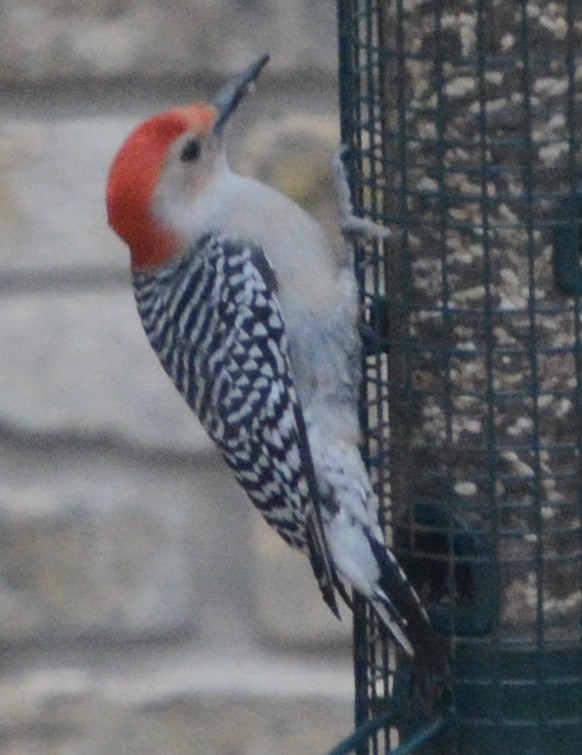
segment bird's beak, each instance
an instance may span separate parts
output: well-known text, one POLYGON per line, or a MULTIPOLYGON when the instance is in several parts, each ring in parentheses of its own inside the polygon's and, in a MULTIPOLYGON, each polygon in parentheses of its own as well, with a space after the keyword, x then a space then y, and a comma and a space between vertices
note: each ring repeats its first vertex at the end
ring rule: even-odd
POLYGON ((218 116, 213 128, 213 134, 220 135, 225 125, 229 118, 236 110, 240 102, 250 89, 262 70, 269 60, 269 55, 265 54, 255 62, 244 72, 232 80, 223 87, 215 98, 213 102, 218 111, 218 116))

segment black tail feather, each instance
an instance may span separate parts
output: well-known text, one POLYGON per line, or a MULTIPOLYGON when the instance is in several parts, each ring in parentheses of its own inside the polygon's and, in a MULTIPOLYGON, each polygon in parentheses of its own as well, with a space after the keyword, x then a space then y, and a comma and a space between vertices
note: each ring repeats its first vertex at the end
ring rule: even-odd
POLYGON ((448 661, 445 642, 432 627, 425 610, 414 590, 396 561, 386 550, 385 546, 369 534, 369 539, 371 547, 381 571, 379 585, 389 598, 392 607, 398 612, 399 621, 414 651, 414 665, 437 677, 448 677, 448 661))

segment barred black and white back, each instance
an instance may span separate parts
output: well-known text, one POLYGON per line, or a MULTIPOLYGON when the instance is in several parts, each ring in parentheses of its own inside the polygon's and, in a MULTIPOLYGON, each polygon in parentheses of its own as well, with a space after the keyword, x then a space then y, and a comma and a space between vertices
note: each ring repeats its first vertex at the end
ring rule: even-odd
POLYGON ((259 268, 268 269, 268 264, 259 248, 206 234, 183 256, 153 272, 134 272, 134 289, 137 305, 147 336, 162 365, 220 450, 235 476, 269 524, 293 547, 308 553, 324 599, 338 616, 334 587, 338 582, 323 532, 319 498, 302 415, 293 380, 284 325, 278 303, 259 268))
POLYGON ((419 655, 422 666, 442 670, 443 655, 423 607, 392 553, 386 548, 378 522, 375 499, 354 435, 357 418, 357 348, 352 344, 357 335, 350 315, 341 306, 336 317, 323 318, 321 324, 311 323, 310 332, 294 321, 292 347, 288 346, 285 323, 276 292, 276 280, 260 247, 205 233, 188 252, 156 270, 134 272, 134 292, 146 334, 168 375, 201 421, 246 492, 271 526, 292 546, 307 553, 325 601, 338 616, 335 589, 350 603, 340 576, 370 601, 390 635, 409 656, 419 655), (298 397, 294 366, 302 389, 298 397), (316 353, 318 346, 326 360, 316 353))

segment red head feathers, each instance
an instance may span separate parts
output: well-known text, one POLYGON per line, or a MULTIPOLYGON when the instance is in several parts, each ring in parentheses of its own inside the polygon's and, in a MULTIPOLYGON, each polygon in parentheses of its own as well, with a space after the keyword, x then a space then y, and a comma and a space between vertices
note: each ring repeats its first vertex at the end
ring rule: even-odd
POLYGON ((191 132, 195 137, 203 137, 211 133, 218 114, 217 108, 204 104, 199 104, 168 111, 157 115, 144 122, 133 131, 122 146, 114 160, 108 178, 106 199, 109 223, 130 248, 133 267, 141 269, 162 264, 174 255, 181 243, 158 224, 153 213, 153 197, 166 163, 169 148, 182 134, 191 132))

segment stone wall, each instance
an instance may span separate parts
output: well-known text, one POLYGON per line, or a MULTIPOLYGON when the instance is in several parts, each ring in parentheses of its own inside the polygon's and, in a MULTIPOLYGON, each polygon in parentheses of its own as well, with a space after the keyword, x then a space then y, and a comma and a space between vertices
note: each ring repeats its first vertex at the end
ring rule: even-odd
POLYGON ((307 562, 280 543, 241 493, 157 363, 141 331, 130 291, 127 252, 107 227, 102 195, 108 166, 122 139, 137 122, 160 109, 211 94, 226 78, 268 49, 273 60, 234 128, 232 157, 242 170, 272 182, 314 209, 333 233, 334 205, 328 182, 328 162, 337 141, 335 5, 331 2, 262 2, 118 0, 2 0, 0 16, 0 293, 0 754, 29 755, 40 753, 257 755, 324 752, 351 729, 350 616, 340 625, 322 605, 307 562))

